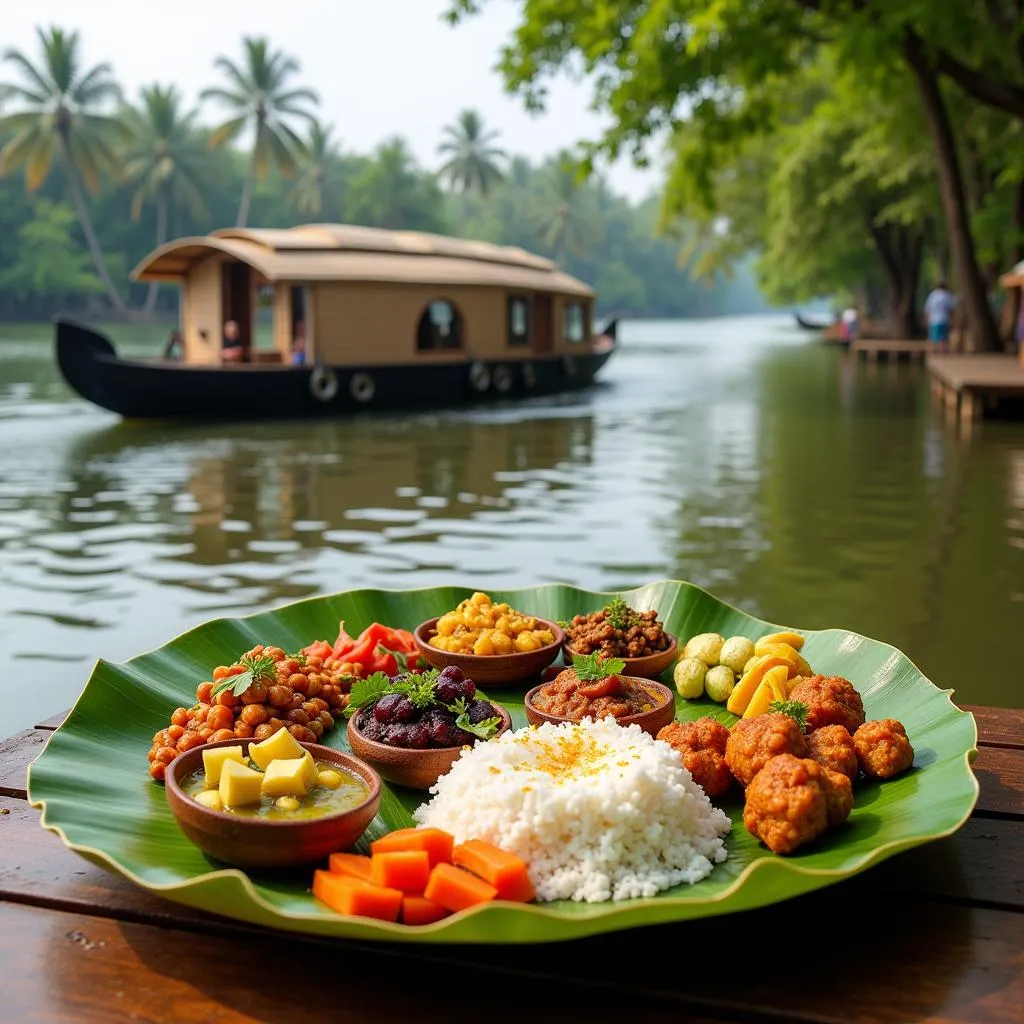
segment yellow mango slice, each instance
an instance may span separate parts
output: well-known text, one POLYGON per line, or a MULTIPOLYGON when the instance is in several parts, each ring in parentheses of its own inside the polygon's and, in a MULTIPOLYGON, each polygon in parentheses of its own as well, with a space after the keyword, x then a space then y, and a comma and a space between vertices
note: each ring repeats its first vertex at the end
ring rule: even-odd
POLYGON ((755 654, 744 664, 741 676, 749 672, 760 659, 761 655, 755 654))
POLYGON ((267 766, 262 783, 262 794, 271 797, 279 797, 288 796, 299 797, 307 795, 317 784, 318 772, 315 762, 308 751, 304 751, 302 757, 290 759, 276 759, 267 766))
POLYGON ((305 750, 285 728, 281 728, 267 739, 249 746, 249 756, 264 772, 272 761, 278 759, 294 759, 303 757, 305 750))
POLYGON ((767 683, 772 693, 772 701, 784 701, 788 699, 788 681, 789 671, 783 666, 779 666, 771 669, 764 675, 763 683, 767 683))
POLYGON ((800 634, 794 631, 786 630, 763 636, 755 642, 755 654, 762 654, 761 647, 781 643, 787 644, 797 651, 801 650, 806 639, 800 634))
POLYGON ((223 766, 228 760, 243 764, 243 749, 241 745, 236 746, 222 747, 203 750, 203 760, 205 780, 205 786, 209 789, 215 789, 219 784, 223 766))
POLYGON ((260 802, 263 774, 254 770, 243 764, 229 760, 224 763, 220 778, 219 793, 222 804, 227 807, 240 807, 260 802))
POLYGON ((766 645, 762 648, 761 656, 773 655, 785 658, 794 663, 798 670, 796 674, 809 676, 814 674, 809 664, 798 651, 787 644, 779 643, 778 644, 766 645))
POLYGON ((795 675, 796 667, 791 660, 774 655, 766 655, 759 658, 755 664, 744 674, 730 696, 726 706, 728 710, 734 714, 742 715, 751 701, 765 674, 768 670, 779 666, 783 666, 795 675))
POLYGON ((789 670, 783 665, 768 670, 764 675, 742 717, 746 719, 755 717, 767 713, 773 700, 785 700, 785 685, 789 670))

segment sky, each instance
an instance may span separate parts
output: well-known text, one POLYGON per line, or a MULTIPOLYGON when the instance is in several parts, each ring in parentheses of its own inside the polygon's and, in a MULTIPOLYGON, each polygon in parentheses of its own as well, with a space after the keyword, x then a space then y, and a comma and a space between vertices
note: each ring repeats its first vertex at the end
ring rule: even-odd
MULTIPOLYGON (((0 0, 0 49, 18 48, 34 59, 38 52, 36 25, 79 29, 86 64, 107 60, 130 98, 145 84, 174 82, 193 101, 204 87, 220 83, 212 64, 217 55, 240 56, 243 35, 263 35, 300 61, 302 82, 321 94, 321 120, 333 124, 344 149, 366 153, 391 135, 404 135, 421 165, 434 170, 439 164, 437 149, 442 129, 463 108, 475 106, 489 126, 500 130, 503 149, 537 159, 584 138, 596 138, 605 123, 589 109, 590 86, 564 77, 553 82, 546 114, 529 115, 519 98, 507 95, 495 67, 501 46, 515 26, 520 5, 513 0, 489 0, 482 13, 454 28, 440 18, 448 0, 178 0, 152 5, 134 0, 0 0)), ((657 187, 660 175, 654 170, 639 170, 624 159, 605 172, 612 187, 637 201, 657 187)), ((211 103, 204 112, 204 119, 215 123, 219 111, 211 103)))

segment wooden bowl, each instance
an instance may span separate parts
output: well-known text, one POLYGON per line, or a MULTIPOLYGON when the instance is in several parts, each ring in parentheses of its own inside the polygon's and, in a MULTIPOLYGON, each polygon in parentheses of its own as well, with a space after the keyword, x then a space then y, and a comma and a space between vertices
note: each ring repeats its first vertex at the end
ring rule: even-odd
MULTIPOLYGON (((666 632, 671 642, 667 649, 653 654, 640 657, 622 659, 625 663, 624 673, 630 676, 651 679, 658 679, 668 667, 673 664, 678 652, 678 641, 676 637, 666 632)), ((571 665, 573 656, 576 652, 571 649, 569 639, 563 642, 563 648, 567 665, 571 665)))
MULTIPOLYGON (((644 732, 656 737, 659 731, 675 719, 675 693, 663 684, 643 677, 624 676, 620 677, 642 686, 654 695, 662 698, 661 702, 649 711, 616 719, 617 723, 623 726, 638 724, 644 732)), ((542 712, 533 705, 533 699, 544 684, 540 684, 527 692, 524 698, 524 710, 529 725, 540 725, 546 722, 557 724, 565 722, 577 722, 578 720, 542 712)))
MULTIPOLYGON (((463 746, 417 749, 394 747, 384 743, 366 738, 359 730, 356 724, 357 714, 348 719, 347 736, 352 752, 372 766, 381 777, 392 783, 414 789, 426 790, 434 784, 440 776, 446 774, 460 755, 463 746)), ((511 729, 512 722, 508 711, 491 701, 502 721, 495 737, 511 729)))
POLYGON ((428 641, 436 632, 437 616, 421 624, 414 632, 414 640, 419 651, 427 662, 435 668, 456 666, 482 688, 516 682, 536 676, 557 658, 564 641, 564 633, 556 623, 535 617, 538 625, 551 631, 555 639, 552 643, 533 651, 494 655, 475 655, 443 651, 430 645, 428 641))
POLYGON ((352 755, 317 744, 300 744, 318 761, 330 763, 362 779, 370 789, 366 799, 355 808, 317 818, 292 821, 268 820, 240 817, 229 812, 210 810, 186 794, 181 787, 182 779, 203 766, 202 751, 216 747, 241 745, 245 756, 253 740, 230 739, 193 748, 173 759, 164 778, 167 800, 179 826, 187 838, 209 856, 225 863, 248 868, 279 868, 296 866, 325 859, 330 853, 352 847, 376 815, 381 797, 381 780, 374 770, 352 755))

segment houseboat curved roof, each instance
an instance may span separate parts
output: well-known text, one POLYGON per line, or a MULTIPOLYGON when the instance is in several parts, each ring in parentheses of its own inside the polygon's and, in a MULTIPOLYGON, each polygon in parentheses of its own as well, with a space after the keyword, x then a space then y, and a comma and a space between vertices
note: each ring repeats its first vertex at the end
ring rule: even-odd
POLYGON ((589 286, 557 269, 552 261, 518 248, 430 234, 347 225, 313 224, 286 229, 229 228, 215 231, 209 235, 184 238, 160 246, 136 267, 132 276, 141 281, 182 280, 196 264, 218 252, 245 263, 269 281, 347 281, 514 287, 590 297, 595 294, 589 286))

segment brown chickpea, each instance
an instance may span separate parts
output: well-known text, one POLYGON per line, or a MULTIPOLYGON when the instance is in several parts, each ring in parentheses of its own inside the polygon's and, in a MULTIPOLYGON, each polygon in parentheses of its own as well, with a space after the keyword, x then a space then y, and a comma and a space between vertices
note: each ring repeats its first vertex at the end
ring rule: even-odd
POLYGON ((240 716, 240 720, 251 726, 255 727, 266 722, 268 717, 268 713, 266 707, 262 704, 248 704, 242 710, 240 716))
POLYGON ((323 685, 319 678, 314 679, 310 678, 308 681, 306 691, 306 695, 310 698, 315 697, 322 692, 323 685))
POLYGON ((230 709, 236 706, 239 702, 239 700, 230 689, 228 689, 219 694, 216 700, 216 705, 225 707, 230 709))
POLYGON ((334 719, 330 712, 325 710, 318 714, 317 719, 321 724, 324 731, 326 731, 332 728, 334 724, 334 719))
POLYGON ((289 676, 300 670, 300 664, 293 658, 286 658, 279 662, 277 667, 279 672, 289 676))
POLYGON ((218 682, 230 674, 230 669, 226 666, 217 666, 212 674, 213 681, 218 682))
POLYGON ((268 723, 275 732, 284 726, 284 722, 280 717, 273 716, 268 719, 268 723))
POLYGON ((304 702, 304 695, 295 693, 294 692, 292 698, 286 710, 294 710, 300 708, 304 702))
POLYGON ((184 752, 198 746, 203 745, 203 741, 198 732, 188 731, 177 741, 176 748, 178 752, 184 752))
POLYGON ((328 702, 324 699, 317 697, 319 698, 313 698, 311 702, 317 707, 318 711, 324 711, 328 710, 329 706, 328 702))
POLYGON ((295 673, 290 675, 287 681, 288 685, 295 691, 303 694, 307 692, 310 680, 304 673, 295 673))
POLYGON ((293 723, 288 726, 288 730, 294 738, 300 742, 311 743, 316 742, 316 736, 307 726, 293 723))
POLYGON ((176 742, 183 735, 186 730, 181 725, 173 725, 166 730, 168 738, 176 742))
POLYGON ((340 687, 330 684, 323 684, 321 688, 319 696, 323 699, 329 702, 335 693, 340 693, 340 687))
POLYGON ((309 721, 309 717, 305 711, 299 708, 289 711, 287 717, 289 722, 296 723, 300 725, 307 725, 309 721))
POLYGON ((232 728, 222 728, 213 733, 208 742, 218 742, 224 740, 229 740, 235 738, 235 735, 232 728))
POLYGON ((159 744, 163 742, 167 731, 162 729, 153 735, 152 742, 155 744, 159 744))
POLYGON ((348 699, 347 695, 345 695, 338 693, 330 699, 330 707, 337 709, 343 709, 347 705, 348 699))
POLYGON ((219 705, 212 708, 208 714, 206 724, 211 730, 216 731, 223 729, 232 728, 234 721, 234 713, 230 707, 219 705))
POLYGON ((203 743, 208 742, 214 731, 211 727, 205 724, 199 728, 198 734, 203 743))
POLYGON ((324 730, 322 723, 315 719, 309 722, 307 726, 313 733, 318 741, 322 738, 324 730))
POLYGON ((270 724, 265 722, 254 727, 253 738, 256 742, 261 742, 273 735, 275 730, 270 724))
POLYGON ((214 684, 208 681, 200 684, 196 692, 197 701, 209 703, 211 697, 214 684))
POLYGON ((320 710, 319 706, 311 701, 307 701, 302 704, 301 708, 311 719, 318 715, 320 710))
POLYGON ((159 762, 154 762, 150 767, 150 773, 152 778, 157 781, 161 781, 164 780, 166 772, 166 765, 159 762))
POLYGON ((193 712, 191 725, 194 727, 205 721, 210 709, 210 705, 201 702, 198 708, 193 712))
POLYGON ((266 656, 278 661, 284 659, 285 653, 281 648, 275 647, 264 647, 262 653, 266 656))
POLYGON ((256 683, 248 688, 242 695, 241 699, 244 704, 262 704, 267 701, 268 693, 268 687, 261 683, 256 683))
POLYGON ((147 758, 149 762, 153 762, 155 758, 156 754, 158 748, 152 747, 148 753, 147 758))
POLYGON ((171 724, 184 727, 187 724, 189 715, 187 709, 183 707, 180 707, 175 709, 171 716, 171 724))
POLYGON ((311 656, 307 658, 306 667, 308 671, 319 671, 323 665, 323 660, 318 656, 311 656))
POLYGON ((242 721, 235 722, 233 733, 236 738, 251 738, 254 731, 253 727, 242 721))
POLYGON ((272 705, 277 708, 284 708, 290 705, 294 693, 289 686, 281 685, 276 685, 269 688, 267 700, 272 705))
POLYGON ((154 761, 155 760, 168 765, 177 756, 178 752, 173 746, 162 746, 156 750, 154 761))

